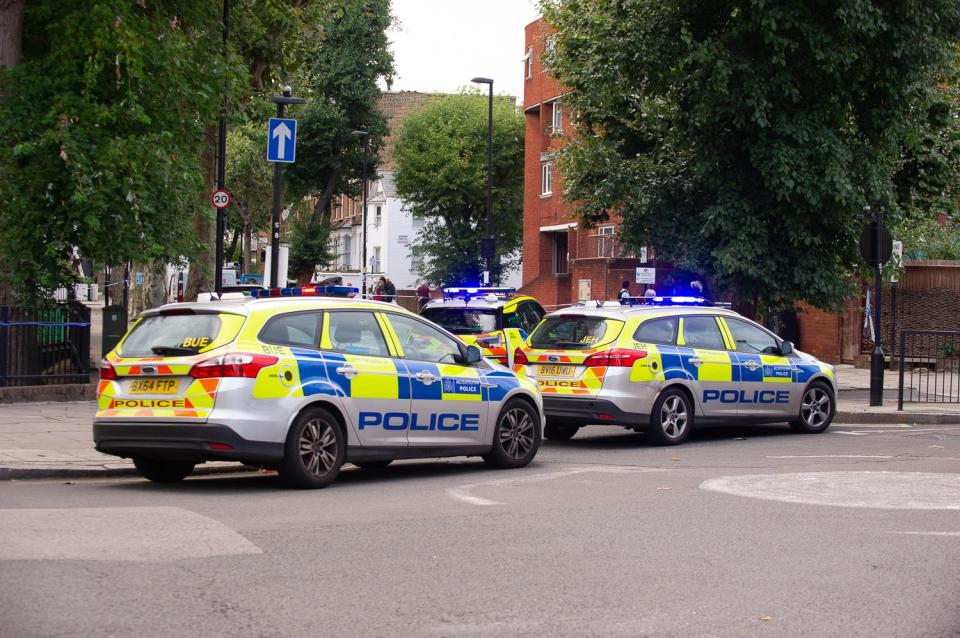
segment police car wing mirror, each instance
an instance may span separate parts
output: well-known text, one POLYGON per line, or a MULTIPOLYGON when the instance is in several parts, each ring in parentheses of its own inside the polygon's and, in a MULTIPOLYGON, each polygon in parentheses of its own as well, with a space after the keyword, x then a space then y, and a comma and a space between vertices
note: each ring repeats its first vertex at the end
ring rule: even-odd
POLYGON ((479 362, 482 358, 482 354, 481 350, 477 347, 473 345, 469 345, 466 349, 466 354, 464 358, 464 363, 467 365, 471 365, 479 362))
POLYGON ((783 341, 780 346, 780 354, 784 356, 792 354, 794 351, 794 344, 790 341, 783 341))

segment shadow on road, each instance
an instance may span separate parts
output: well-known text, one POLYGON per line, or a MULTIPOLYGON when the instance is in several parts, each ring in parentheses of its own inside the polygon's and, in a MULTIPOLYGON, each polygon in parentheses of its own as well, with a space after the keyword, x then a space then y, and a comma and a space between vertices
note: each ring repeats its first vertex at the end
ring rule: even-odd
MULTIPOLYGON (((580 432, 570 441, 543 441, 546 446, 556 449, 574 449, 578 448, 594 450, 611 449, 626 449, 642 447, 650 448, 665 447, 660 445, 648 442, 643 434, 608 426, 601 430, 593 428, 587 433, 580 432)), ((733 441, 741 439, 788 437, 798 436, 788 426, 779 424, 765 425, 714 425, 700 426, 692 432, 686 442, 675 447, 679 449, 691 444, 715 441, 733 441)))

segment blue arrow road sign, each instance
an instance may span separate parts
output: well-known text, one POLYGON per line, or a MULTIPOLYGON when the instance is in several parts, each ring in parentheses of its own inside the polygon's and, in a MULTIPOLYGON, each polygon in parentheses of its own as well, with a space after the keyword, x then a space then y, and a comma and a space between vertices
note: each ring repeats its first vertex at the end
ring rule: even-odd
POLYGON ((297 121, 294 119, 270 118, 268 128, 268 139, 267 160, 273 162, 294 163, 295 156, 297 121))

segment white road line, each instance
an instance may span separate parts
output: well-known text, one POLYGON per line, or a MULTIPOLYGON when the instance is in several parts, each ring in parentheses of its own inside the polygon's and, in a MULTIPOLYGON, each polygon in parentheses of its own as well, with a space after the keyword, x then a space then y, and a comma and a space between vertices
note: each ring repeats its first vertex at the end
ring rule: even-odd
POLYGON ((557 479, 584 473, 641 473, 666 471, 659 468, 646 468, 631 466, 595 466, 593 467, 582 467, 515 478, 504 478, 477 482, 447 489, 446 493, 453 498, 472 505, 482 506, 501 505, 506 503, 468 494, 472 489, 507 486, 517 486, 521 484, 538 482, 557 479))
POLYGON ((909 535, 932 536, 960 537, 960 531, 954 532, 934 532, 912 531, 891 531, 890 534, 909 535))
POLYGON ((768 459, 824 459, 828 458, 851 459, 891 459, 895 457, 887 455, 786 455, 784 456, 767 456, 768 459))
POLYGON ((862 436, 872 433, 870 432, 843 431, 831 430, 831 433, 836 434, 848 435, 857 436, 862 436))
POLYGON ((866 428, 889 429, 910 429, 914 427, 909 424, 833 424, 831 428, 852 428, 859 429, 866 428))

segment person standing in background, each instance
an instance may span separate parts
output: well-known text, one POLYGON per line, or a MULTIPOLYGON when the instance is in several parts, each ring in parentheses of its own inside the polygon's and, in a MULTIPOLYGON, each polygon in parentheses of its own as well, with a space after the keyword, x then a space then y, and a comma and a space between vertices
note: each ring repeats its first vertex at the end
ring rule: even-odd
POLYGON ((422 310, 425 305, 430 301, 430 289, 426 281, 423 281, 417 289, 416 291, 418 310, 422 310))

